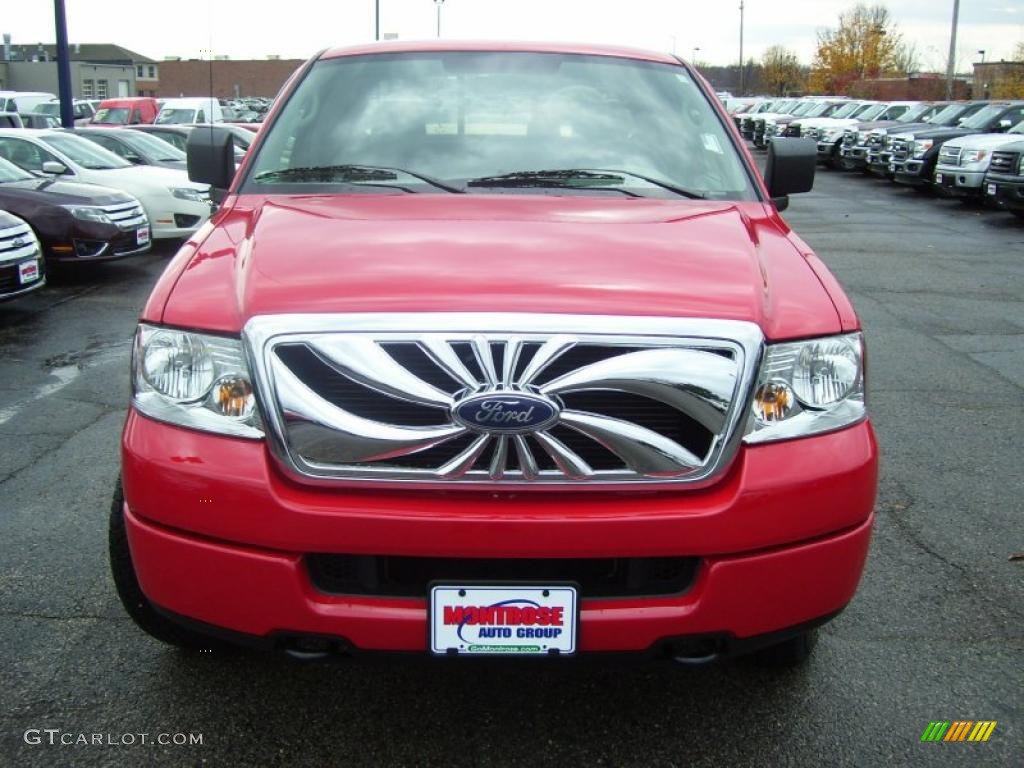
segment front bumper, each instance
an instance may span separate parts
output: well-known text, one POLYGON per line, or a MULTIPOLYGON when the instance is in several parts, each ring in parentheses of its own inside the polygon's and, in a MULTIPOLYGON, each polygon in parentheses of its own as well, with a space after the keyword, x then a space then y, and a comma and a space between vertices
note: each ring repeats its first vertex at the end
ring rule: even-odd
POLYGON ((984 190, 987 198, 993 200, 1003 208, 1015 211, 1024 211, 1024 176, 1014 176, 989 173, 985 178, 984 190))
POLYGON ((817 619, 840 610, 853 597, 868 550, 877 475, 877 450, 870 422, 827 435, 742 449, 726 477, 712 488, 669 493, 523 492, 514 493, 375 491, 313 488, 294 484, 278 473, 262 442, 228 439, 160 424, 131 411, 126 422, 122 450, 127 532, 142 591, 160 609, 215 627, 262 638, 280 632, 337 637, 362 650, 425 651, 427 634, 426 599, 340 595, 318 592, 303 561, 306 553, 371 554, 442 557, 511 558, 695 556, 702 560, 696 579, 685 593, 644 598, 596 598, 582 600, 580 647, 585 651, 641 651, 666 638, 714 633, 745 639, 817 619))
POLYGON ((912 186, 932 186, 932 175, 927 173, 926 162, 920 159, 908 159, 900 166, 894 163, 894 181, 897 183, 912 186))
POLYGON ((865 168, 868 162, 869 149, 865 146, 859 145, 854 146, 843 146, 840 151, 841 158, 854 168, 865 168))
POLYGON ((834 141, 819 141, 817 144, 817 156, 819 161, 828 159, 839 152, 839 145, 841 140, 836 140, 834 141))
POLYGON ((196 231, 209 217, 213 209, 210 203, 193 202, 176 198, 169 198, 169 207, 154 212, 150 217, 152 228, 152 235, 153 239, 186 238, 196 231))
POLYGON ((937 165, 934 174, 934 182, 937 190, 948 195, 957 196, 977 195, 982 194, 982 187, 985 177, 986 171, 968 171, 956 167, 937 165))

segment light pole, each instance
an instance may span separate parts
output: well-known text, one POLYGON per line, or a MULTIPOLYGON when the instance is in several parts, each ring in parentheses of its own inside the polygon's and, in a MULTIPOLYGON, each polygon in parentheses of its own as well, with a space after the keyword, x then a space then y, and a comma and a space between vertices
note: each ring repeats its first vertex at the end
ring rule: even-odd
POLYGON ((985 61, 985 55, 986 51, 983 49, 982 50, 978 50, 978 53, 981 57, 981 63, 983 64, 985 61))
POLYGON ((375 0, 375 40, 378 41, 380 40, 380 0, 375 0))
POLYGON ((739 52, 739 95, 744 95, 744 61, 743 54, 744 32, 744 1, 740 0, 739 10, 740 14, 739 52))
POLYGON ((434 0, 437 10, 437 38, 439 39, 441 36, 441 9, 443 4, 445 0, 434 0))
POLYGON ((696 68, 697 55, 701 49, 700 47, 696 46, 692 48, 693 52, 693 55, 691 60, 691 64, 696 68))
POLYGON ((73 109, 73 100, 70 72, 68 40, 65 7, 64 0, 54 0, 55 28, 58 77, 58 90, 59 94, 61 123, 63 128, 74 128, 73 109))
POLYGON ((953 86, 956 64, 956 43, 958 20, 959 0, 954 0, 949 55, 947 65, 946 99, 950 101, 953 97, 953 86))

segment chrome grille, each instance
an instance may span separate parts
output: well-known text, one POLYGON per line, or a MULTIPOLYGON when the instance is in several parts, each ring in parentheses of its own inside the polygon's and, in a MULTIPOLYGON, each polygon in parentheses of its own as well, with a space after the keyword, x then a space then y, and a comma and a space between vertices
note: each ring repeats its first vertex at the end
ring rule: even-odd
POLYGON ((726 467, 738 443, 763 338, 756 325, 735 321, 556 315, 429 314, 415 315, 278 316, 254 318, 244 330, 274 451, 287 472, 302 480, 333 483, 342 481, 540 487, 675 483, 708 480, 726 467), (517 432, 467 423, 459 407, 491 397, 551 403, 556 418, 517 432))
POLYGON ((990 170, 995 172, 1013 174, 1015 171, 1019 153, 1007 151, 995 151, 992 156, 990 166, 990 170))
POLYGON ((127 201, 108 205, 102 207, 103 212, 122 230, 137 229, 149 223, 142 205, 135 199, 127 201))
POLYGON ((938 163, 942 165, 949 165, 956 166, 960 164, 961 148, 959 147, 951 147, 947 145, 943 145, 940 150, 938 163))
POLYGON ((912 140, 893 138, 891 144, 892 156, 894 161, 903 161, 909 158, 911 151, 912 140))
POLYGON ((39 243, 31 229, 25 222, 0 229, 0 263, 6 263, 41 255, 39 243))
POLYGON ((854 129, 848 129, 844 132, 842 142, 844 146, 851 147, 857 145, 858 141, 858 132, 854 129))

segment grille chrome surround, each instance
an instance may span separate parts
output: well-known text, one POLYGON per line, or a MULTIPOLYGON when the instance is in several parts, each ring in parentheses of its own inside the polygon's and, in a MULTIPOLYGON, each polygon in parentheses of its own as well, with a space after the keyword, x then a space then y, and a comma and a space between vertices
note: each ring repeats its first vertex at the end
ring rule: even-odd
POLYGON ((962 153, 961 147, 955 146, 943 145, 940 150, 939 155, 938 164, 942 165, 959 166, 962 153))
POLYGON ((0 230, 0 263, 11 263, 32 257, 40 258, 42 256, 39 242, 28 224, 23 222, 0 230))
POLYGON ((402 487, 535 488, 648 488, 710 483, 728 467, 740 441, 765 340, 756 324, 741 321, 555 314, 433 313, 419 314, 280 315, 256 317, 242 331, 270 446, 286 473, 303 482, 328 485, 396 484, 402 487), (522 392, 560 402, 557 425, 528 434, 497 434, 471 429, 452 418, 452 411, 464 398, 490 392, 501 395, 522 392), (619 416, 568 407, 564 404, 583 393, 650 399, 709 437, 699 448, 619 416), (297 374, 286 350, 298 347, 310 352, 346 386, 406 413, 412 408, 436 414, 436 418, 381 421, 380 409, 368 419, 365 408, 334 404, 305 369, 297 374), (434 368, 431 372, 413 371, 387 350, 412 343, 434 368), (591 445, 621 463, 621 467, 591 466, 572 446, 591 445), (604 349, 603 359, 577 366, 568 364, 573 350, 604 349), (431 457, 429 467, 407 465, 418 455, 431 457), (456 455, 437 458, 437 450, 449 443, 456 455), (438 376, 452 380, 449 388, 437 386, 438 376))
POLYGON ((149 223, 144 209, 138 200, 133 199, 128 201, 102 206, 102 211, 122 230, 136 229, 149 223))

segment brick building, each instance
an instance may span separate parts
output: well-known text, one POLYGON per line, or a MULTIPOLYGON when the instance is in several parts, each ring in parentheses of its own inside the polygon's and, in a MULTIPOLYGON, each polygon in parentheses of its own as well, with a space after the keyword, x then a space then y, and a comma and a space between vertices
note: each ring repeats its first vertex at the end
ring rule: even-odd
MULTIPOLYGON (((931 101, 944 100, 946 96, 946 78, 944 74, 936 73, 913 73, 908 76, 867 79, 852 83, 847 92, 850 97, 879 100, 914 100, 931 101)), ((971 99, 971 85, 964 77, 958 77, 953 82, 953 99, 971 99)))
POLYGON ((1024 99, 1024 62, 999 62, 974 63, 974 81, 976 86, 975 90, 977 98, 1009 98, 1024 99))
POLYGON ((291 74, 305 62, 300 59, 235 60, 216 59, 212 61, 190 60, 164 60, 160 65, 159 97, 166 98, 185 96, 210 95, 220 98, 237 98, 243 96, 255 96, 274 97, 291 74))

